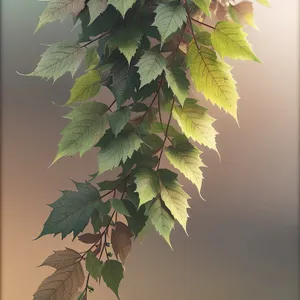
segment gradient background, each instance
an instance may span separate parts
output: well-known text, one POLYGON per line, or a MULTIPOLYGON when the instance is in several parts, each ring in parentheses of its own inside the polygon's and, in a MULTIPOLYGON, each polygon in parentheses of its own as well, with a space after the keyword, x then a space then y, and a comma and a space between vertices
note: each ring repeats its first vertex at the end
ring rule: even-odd
MULTIPOLYGON (((230 116, 213 107, 211 114, 219 120, 214 124, 219 134, 217 140, 222 159, 221 164, 213 151, 205 151, 204 160, 207 166, 202 193, 207 202, 200 200, 194 187, 183 179, 184 186, 192 197, 188 230, 191 237, 187 237, 178 225, 171 238, 175 252, 171 251, 163 240, 154 233, 148 236, 142 245, 135 243, 127 262, 125 278, 119 290, 123 300, 280 300, 298 300, 298 183, 299 107, 298 103, 299 65, 299 0, 271 0, 272 10, 256 4, 256 19, 260 32, 249 28, 249 38, 258 57, 263 61, 262 65, 250 62, 235 62, 233 71, 241 98, 239 105, 240 129, 230 116)), ((52 270, 48 268, 36 268, 52 251, 60 249, 71 244, 69 239, 63 242, 58 238, 46 237, 37 241, 32 241, 40 231, 50 211, 46 204, 54 201, 60 196, 59 189, 74 188, 68 178, 81 181, 96 170, 95 156, 92 151, 83 158, 65 158, 47 170, 56 153, 61 128, 66 124, 62 117, 66 110, 53 105, 52 100, 61 105, 68 97, 73 82, 68 74, 54 85, 41 79, 17 76, 16 70, 27 74, 33 70, 44 48, 38 44, 56 42, 70 37, 71 22, 50 24, 33 36, 38 17, 46 4, 32 0, 3 0, 2 5, 2 153, 2 299, 7 300, 31 299, 38 285, 52 270)), ((102 285, 89 299, 115 299, 112 293, 102 285)), ((111 102, 111 96, 104 90, 100 98, 111 102)))

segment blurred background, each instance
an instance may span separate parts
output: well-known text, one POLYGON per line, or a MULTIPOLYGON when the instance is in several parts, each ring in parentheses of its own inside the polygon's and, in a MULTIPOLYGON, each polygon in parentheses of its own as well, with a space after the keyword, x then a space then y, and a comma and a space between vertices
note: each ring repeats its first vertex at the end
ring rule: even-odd
MULTIPOLYGON (((219 134, 217 140, 222 162, 213 151, 205 149, 203 157, 207 167, 204 171, 205 179, 202 192, 206 202, 199 198, 196 188, 182 178, 183 185, 191 196, 188 227, 189 238, 178 225, 171 238, 174 251, 155 233, 148 235, 142 244, 136 242, 126 264, 126 273, 120 289, 121 300, 183 300, 299 300, 298 254, 299 130, 299 0, 270 0, 272 9, 255 4, 256 22, 260 30, 248 29, 249 39, 257 55, 265 64, 229 61, 234 65, 233 71, 241 98, 238 110, 240 129, 230 116, 209 105, 198 95, 217 120, 215 126, 219 134)), ((58 250, 71 245, 70 239, 63 241, 58 237, 47 236, 37 241, 32 241, 40 232, 50 210, 46 205, 55 201, 60 195, 59 189, 74 188, 69 179, 81 181, 96 170, 95 152, 91 151, 83 158, 64 158, 47 171, 56 153, 61 131, 66 123, 62 116, 68 111, 51 103, 63 104, 67 99, 73 82, 68 74, 54 84, 41 79, 19 76, 15 72, 28 73, 34 69, 44 48, 41 44, 48 44, 67 39, 75 39, 75 33, 70 34, 72 25, 70 20, 64 23, 52 23, 33 35, 38 19, 46 3, 35 1, 3 0, 1 15, 2 36, 1 40, 2 118, 2 184, 1 235, 2 300, 31 299, 40 282, 52 272, 51 268, 36 268, 54 250, 58 250)), ((102 284, 89 299, 116 299, 113 294, 102 284)), ((111 95, 104 89, 98 99, 111 102, 111 95)))

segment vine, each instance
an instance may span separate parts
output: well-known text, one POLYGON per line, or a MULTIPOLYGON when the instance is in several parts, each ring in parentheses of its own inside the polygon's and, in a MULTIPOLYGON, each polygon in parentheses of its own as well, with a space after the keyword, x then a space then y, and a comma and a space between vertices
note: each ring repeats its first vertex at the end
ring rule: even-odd
MULTIPOLYGON (((36 31, 56 20, 63 20, 72 15, 75 27, 81 28, 77 42, 65 41, 49 45, 43 54, 35 70, 26 76, 37 76, 55 81, 69 72, 74 76, 85 60, 86 71, 76 79, 65 105, 70 107, 70 111, 65 117, 70 121, 62 131, 57 154, 52 164, 65 156, 82 155, 93 148, 97 148, 97 171, 84 182, 74 182, 76 190, 63 190, 60 198, 50 205, 52 210, 38 238, 51 234, 65 237, 73 233, 74 238, 87 245, 87 250, 80 253, 72 249, 55 251, 41 265, 53 267, 55 271, 41 283, 34 295, 34 300, 63 300, 68 299, 87 300, 89 294, 95 290, 90 284, 92 278, 98 284, 102 279, 119 299, 119 285, 124 276, 124 263, 131 249, 133 240, 141 238, 153 227, 171 247, 170 235, 176 221, 186 230, 190 197, 183 189, 177 178, 178 174, 168 169, 160 168, 163 155, 179 171, 197 187, 200 197, 203 177, 201 168, 205 167, 198 146, 218 151, 216 141, 217 133, 213 126, 215 120, 197 100, 189 97, 191 85, 209 101, 225 111, 238 121, 237 114, 238 92, 228 64, 224 62, 223 57, 260 62, 247 40, 242 26, 247 25, 256 28, 253 16, 253 1, 201 0, 50 0, 40 18, 36 31), (102 87, 107 87, 114 96, 113 102, 108 105, 101 101, 90 101, 100 92, 102 87), (104 180, 102 174, 115 169, 119 172, 115 180, 104 180), (92 233, 87 227, 91 223, 92 233)), ((267 0, 257 0, 260 4, 269 5, 267 0)))

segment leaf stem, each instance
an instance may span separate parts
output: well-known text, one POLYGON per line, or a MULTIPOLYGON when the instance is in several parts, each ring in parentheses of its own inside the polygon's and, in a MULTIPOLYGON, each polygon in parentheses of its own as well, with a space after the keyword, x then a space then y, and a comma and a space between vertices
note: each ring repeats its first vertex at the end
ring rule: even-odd
POLYGON ((92 40, 81 46, 81 48, 86 47, 96 41, 104 37, 109 34, 109 31, 108 31, 104 33, 99 36, 93 40, 92 40))
POLYGON ((158 164, 156 170, 158 170, 160 165, 161 160, 163 152, 164 146, 168 137, 168 131, 172 116, 173 108, 174 108, 175 98, 173 98, 171 110, 170 112, 168 121, 166 129, 166 134, 164 139, 163 144, 159 158, 158 164))
POLYGON ((198 20, 191 17, 190 18, 191 20, 202 25, 203 25, 207 27, 215 30, 215 27, 203 22, 199 21, 198 20))

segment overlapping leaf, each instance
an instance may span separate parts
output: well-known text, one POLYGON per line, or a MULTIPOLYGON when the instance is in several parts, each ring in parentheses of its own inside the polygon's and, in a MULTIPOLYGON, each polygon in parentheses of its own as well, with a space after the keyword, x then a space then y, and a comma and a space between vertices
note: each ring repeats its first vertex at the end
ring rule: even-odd
POLYGON ((159 192, 159 181, 157 176, 154 170, 153 169, 145 168, 140 168, 135 175, 135 181, 136 187, 137 185, 136 191, 139 195, 140 203, 139 201, 139 206, 140 206, 146 203, 156 197, 159 192))
POLYGON ((211 35, 211 40, 214 48, 222 57, 227 56, 234 59, 251 60, 255 61, 260 62, 260 61, 255 55, 252 50, 250 45, 246 39, 247 34, 242 30, 242 25, 232 22, 221 21, 216 25, 214 30, 211 35))
POLYGON ((173 139, 171 146, 167 147, 165 153, 168 159, 172 165, 184 174, 186 178, 188 178, 191 182, 195 184, 200 194, 202 184, 203 176, 202 172, 200 168, 205 166, 200 157, 202 152, 197 148, 188 142, 188 140, 173 139))
POLYGON ((163 72, 166 67, 166 63, 164 58, 159 54, 155 52, 151 51, 145 51, 144 55, 141 58, 137 64, 138 68, 138 72, 140 75, 141 83, 140 88, 149 83, 153 80, 157 78, 163 72))
POLYGON ((216 137, 217 133, 212 125, 216 120, 207 114, 207 109, 197 104, 195 99, 187 99, 183 107, 175 107, 174 112, 174 117, 183 131, 187 138, 191 138, 195 141, 217 151, 216 141, 216 137))
POLYGON ((39 19, 39 23, 36 29, 37 32, 41 27, 42 27, 48 23, 58 20, 62 20, 61 21, 65 20, 68 15, 72 14, 76 16, 85 6, 85 0, 50 0, 46 8, 42 14, 39 19))
POLYGON ((193 0, 193 1, 206 15, 210 16, 210 6, 211 0, 193 0))
POLYGON ((161 36, 162 45, 166 39, 172 34, 182 27, 182 26, 186 20, 187 16, 186 11, 183 5, 174 2, 166 4, 162 3, 158 5, 155 11, 156 15, 153 25, 157 27, 159 32, 161 36))
POLYGON ((107 6, 107 0, 89 0, 87 4, 88 8, 89 6, 90 20, 89 25, 93 23, 100 14, 106 10, 107 6))
POLYGON ((73 77, 74 76, 80 65, 85 56, 85 49, 80 46, 80 45, 69 42, 60 42, 55 44, 50 45, 46 51, 42 54, 41 59, 38 64, 35 70, 26 76, 38 76, 44 78, 51 79, 51 77, 55 81, 69 71, 73 77))
POLYGON ((65 127, 61 133, 63 135, 61 141, 59 142, 57 155, 52 164, 62 157, 75 155, 77 152, 81 156, 95 145, 104 134, 107 128, 108 120, 108 115, 106 114, 108 107, 104 104, 96 102, 89 102, 83 104, 76 108, 70 113, 65 117, 71 118, 71 122, 65 127))
POLYGON ((75 83, 71 90, 71 94, 69 99, 67 103, 65 104, 68 105, 72 103, 81 102, 82 102, 89 99, 94 96, 97 95, 100 90, 101 86, 101 78, 99 72, 95 70, 92 70, 87 73, 77 78, 75 83))
POLYGON ((230 72, 231 68, 230 66, 223 62, 218 61, 217 57, 214 51, 203 46, 200 46, 193 40, 188 47, 187 60, 191 75, 193 81, 197 90, 203 93, 203 95, 213 103, 222 108, 236 119, 237 119, 237 103, 239 96, 236 90, 235 82, 230 72))
POLYGON ((74 239, 78 234, 84 230, 88 223, 93 211, 98 205, 100 197, 98 190, 88 182, 84 183, 80 183, 74 182, 78 191, 74 191, 66 190, 62 191, 62 196, 55 202, 49 205, 52 209, 51 213, 46 222, 42 231, 38 238, 48 234, 55 234, 53 235, 61 234, 63 239, 64 238, 73 231, 74 239))
POLYGON ((136 1, 137 0, 108 0, 107 4, 111 4, 113 6, 120 12, 123 17, 125 17, 126 12, 131 8, 136 1))
POLYGON ((172 172, 166 169, 160 169, 159 172, 160 183, 161 193, 161 198, 173 216, 179 223, 184 229, 187 233, 186 226, 188 216, 187 209, 190 208, 187 200, 191 197, 186 193, 184 191, 172 172))
POLYGON ((98 160, 99 172, 102 173, 113 168, 118 167, 121 162, 125 163, 127 159, 131 157, 134 152, 140 148, 142 141, 138 135, 134 132, 128 135, 124 134, 120 134, 114 139, 106 143, 101 149, 98 155, 98 160))

